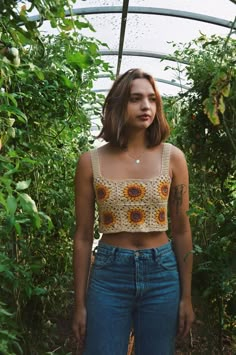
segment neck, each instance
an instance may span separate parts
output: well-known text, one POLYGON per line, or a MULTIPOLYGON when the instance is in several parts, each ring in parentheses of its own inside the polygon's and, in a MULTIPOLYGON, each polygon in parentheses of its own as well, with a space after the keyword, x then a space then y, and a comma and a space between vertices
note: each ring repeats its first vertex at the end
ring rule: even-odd
POLYGON ((147 143, 145 134, 142 133, 144 132, 140 132, 140 133, 134 135, 130 135, 129 138, 127 148, 128 151, 133 152, 138 152, 136 153, 143 152, 147 147, 147 143))
POLYGON ((129 139, 127 149, 126 151, 129 158, 133 160, 133 162, 134 162, 139 165, 141 163, 144 156, 146 149, 147 151, 147 147, 146 138, 144 134, 136 135, 138 134, 129 136, 129 139))

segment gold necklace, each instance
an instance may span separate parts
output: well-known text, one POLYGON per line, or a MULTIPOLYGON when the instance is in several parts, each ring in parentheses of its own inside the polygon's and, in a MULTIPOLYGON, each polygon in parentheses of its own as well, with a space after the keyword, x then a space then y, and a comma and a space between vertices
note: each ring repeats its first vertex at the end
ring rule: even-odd
POLYGON ((140 164, 141 162, 141 158, 143 155, 145 151, 142 152, 139 158, 136 158, 134 157, 127 151, 128 156, 134 160, 136 164, 140 164))

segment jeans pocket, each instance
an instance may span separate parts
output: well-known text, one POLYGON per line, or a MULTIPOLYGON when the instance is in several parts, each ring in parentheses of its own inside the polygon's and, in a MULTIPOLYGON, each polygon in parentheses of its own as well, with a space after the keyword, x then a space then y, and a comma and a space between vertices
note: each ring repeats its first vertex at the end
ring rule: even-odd
POLYGON ((177 264, 176 257, 173 251, 169 251, 171 252, 161 255, 160 262, 160 266, 165 270, 169 271, 176 270, 177 268, 177 264))
POLYGON ((99 269, 104 268, 106 266, 111 264, 113 260, 113 255, 111 254, 101 254, 98 252, 95 256, 94 265, 93 263, 94 268, 99 269))

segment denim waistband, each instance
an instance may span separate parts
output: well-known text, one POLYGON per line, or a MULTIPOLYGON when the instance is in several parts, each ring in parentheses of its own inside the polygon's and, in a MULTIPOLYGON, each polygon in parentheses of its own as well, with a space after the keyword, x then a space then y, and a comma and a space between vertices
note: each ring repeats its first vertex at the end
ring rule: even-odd
POLYGON ((137 256, 146 258, 155 257, 169 253, 173 249, 172 246, 172 242, 169 242, 160 246, 155 248, 143 249, 136 249, 136 250, 117 247, 101 242, 100 241, 97 248, 97 252, 100 254, 107 254, 111 255, 111 254, 115 255, 126 256, 137 256))

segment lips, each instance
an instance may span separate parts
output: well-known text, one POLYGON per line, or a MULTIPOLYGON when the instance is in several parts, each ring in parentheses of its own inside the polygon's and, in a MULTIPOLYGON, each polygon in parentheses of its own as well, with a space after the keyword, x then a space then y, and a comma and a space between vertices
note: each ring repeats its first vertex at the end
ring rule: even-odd
POLYGON ((150 118, 150 115, 146 114, 141 115, 137 116, 141 119, 146 120, 150 118))

